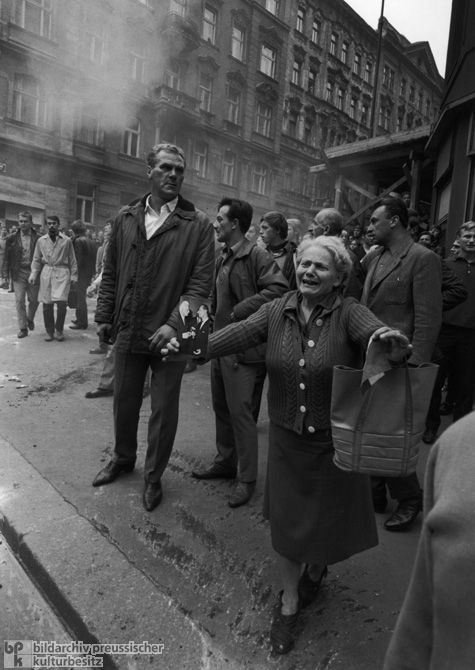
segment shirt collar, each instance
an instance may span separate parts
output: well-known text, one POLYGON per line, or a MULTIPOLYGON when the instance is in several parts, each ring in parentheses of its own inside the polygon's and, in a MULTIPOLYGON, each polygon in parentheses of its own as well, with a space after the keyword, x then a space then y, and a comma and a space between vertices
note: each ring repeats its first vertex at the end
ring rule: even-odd
POLYGON ((173 212, 176 207, 178 203, 178 196, 172 200, 165 203, 161 208, 160 213, 155 212, 153 208, 150 203, 151 195, 149 195, 146 200, 145 205, 145 213, 154 216, 158 217, 162 213, 166 211, 169 213, 173 212))

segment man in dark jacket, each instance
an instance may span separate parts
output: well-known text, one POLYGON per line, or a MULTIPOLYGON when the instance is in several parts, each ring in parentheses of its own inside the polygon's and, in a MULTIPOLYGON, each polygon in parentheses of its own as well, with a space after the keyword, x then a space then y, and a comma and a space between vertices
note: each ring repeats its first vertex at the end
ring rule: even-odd
MULTIPOLYGON (((385 323, 404 332, 411 340, 413 349, 410 363, 417 365, 431 361, 441 323, 442 311, 441 273, 441 261, 437 255, 412 240, 408 232, 408 210, 401 199, 389 197, 382 200, 371 216, 370 230, 378 247, 363 258, 361 264, 366 275, 361 302, 385 323)), ((383 513, 387 505, 386 486, 398 505, 396 509, 384 523, 385 530, 400 531, 410 528, 422 509, 422 493, 416 473, 403 477, 371 477, 375 511, 383 513)))
POLYGON ((34 319, 38 306, 39 283, 31 284, 28 281, 31 265, 36 244, 39 237, 32 224, 32 214, 28 211, 23 211, 18 214, 19 230, 7 237, 6 242, 3 269, 0 268, 0 275, 7 277, 11 275, 16 302, 16 306, 19 330, 17 338, 25 338, 28 334, 28 330, 34 330, 34 319), (28 300, 28 311, 26 307, 26 296, 28 300))
POLYGON ((279 268, 289 284, 289 290, 294 290, 297 288, 295 272, 295 252, 296 246, 287 239, 288 233, 288 225, 287 221, 281 212, 275 211, 271 211, 262 216, 260 222, 260 237, 265 246, 266 250, 272 255, 279 268))
POLYGON ((123 472, 130 472, 134 467, 137 449, 137 431, 146 371, 151 368, 151 413, 148 430, 148 447, 144 466, 145 486, 143 501, 146 511, 152 511, 162 498, 161 478, 170 457, 177 427, 180 388, 185 361, 163 362, 159 351, 175 334, 180 317, 178 309, 183 299, 195 298, 201 301, 208 298, 211 290, 214 261, 213 227, 205 215, 180 196, 186 164, 182 149, 169 143, 154 146, 147 158, 151 193, 120 211, 114 222, 101 282, 95 319, 98 324, 98 335, 104 341, 114 340, 116 345, 114 404, 115 449, 111 462, 96 476, 93 485, 98 486, 112 482, 123 472))
POLYGON ((74 235, 73 241, 73 245, 78 267, 78 279, 76 287, 77 296, 76 317, 76 322, 69 326, 73 330, 88 329, 88 318, 86 294, 95 272, 96 246, 91 238, 87 237, 86 233, 87 229, 85 224, 81 220, 77 220, 71 225, 71 229, 74 235))
MULTIPOLYGON (((230 507, 235 508, 248 502, 255 489, 257 474, 258 452, 257 428, 252 413, 252 399, 256 379, 265 363, 265 344, 240 354, 227 356, 211 361, 211 384, 213 407, 216 418, 216 447, 218 452, 210 468, 192 472, 193 476, 198 479, 235 478, 239 467, 240 480, 234 493, 228 502, 230 507)), ((288 291, 288 284, 271 255, 244 237, 252 222, 253 210, 249 203, 237 199, 223 198, 219 205, 215 226, 217 241, 225 246, 217 261, 213 294, 214 331, 220 330, 232 322, 244 320, 259 309, 262 305, 279 297, 288 291)))

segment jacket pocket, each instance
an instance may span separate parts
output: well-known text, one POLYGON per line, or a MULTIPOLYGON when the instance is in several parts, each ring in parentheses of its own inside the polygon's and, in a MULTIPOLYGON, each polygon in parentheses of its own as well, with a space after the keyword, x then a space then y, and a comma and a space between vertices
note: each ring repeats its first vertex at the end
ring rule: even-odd
POLYGON ((385 292, 384 296, 386 304, 403 304, 406 302, 407 284, 406 280, 395 279, 397 280, 388 280, 385 284, 385 292))

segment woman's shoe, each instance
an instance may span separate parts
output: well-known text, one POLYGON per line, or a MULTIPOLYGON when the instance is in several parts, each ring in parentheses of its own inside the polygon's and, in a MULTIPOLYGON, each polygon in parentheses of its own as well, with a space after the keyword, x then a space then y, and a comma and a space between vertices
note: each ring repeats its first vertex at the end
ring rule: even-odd
POLYGON ((298 583, 298 587, 299 601, 301 608, 306 608, 315 600, 319 592, 323 578, 327 577, 328 571, 326 566, 325 566, 318 580, 313 582, 308 573, 308 565, 306 565, 304 571, 301 576, 298 583))
POLYGON ((271 625, 270 637, 272 650, 278 654, 282 655, 286 654, 293 648, 295 640, 295 629, 299 614, 300 606, 294 614, 288 615, 282 614, 282 602, 283 590, 279 595, 279 604, 271 625))

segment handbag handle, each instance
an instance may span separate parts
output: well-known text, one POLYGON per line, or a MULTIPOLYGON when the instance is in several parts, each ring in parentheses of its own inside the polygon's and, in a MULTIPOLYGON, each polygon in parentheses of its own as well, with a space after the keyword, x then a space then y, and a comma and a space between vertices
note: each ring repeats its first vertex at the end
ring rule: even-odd
MULTIPOLYGON (((407 468, 410 455, 410 437, 412 433, 413 423, 413 407, 412 390, 409 373, 409 368, 406 359, 405 364, 405 387, 406 391, 405 398, 405 416, 404 439, 404 457, 402 463, 402 471, 404 472, 407 468)), ((365 395, 356 426, 355 431, 353 455, 352 470, 358 472, 358 464, 360 457, 363 428, 363 424, 366 416, 371 398, 371 394, 372 386, 363 393, 365 395)))

